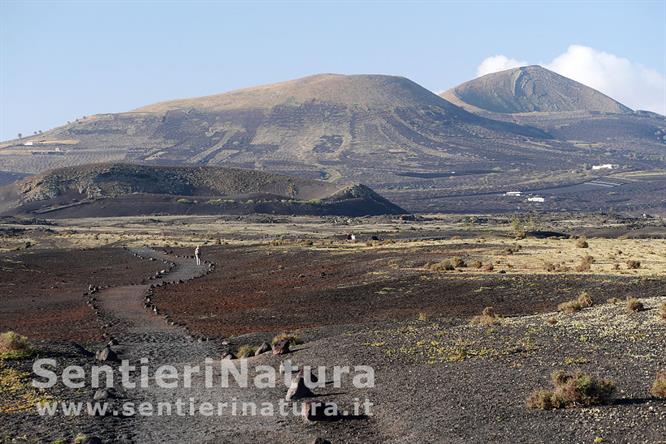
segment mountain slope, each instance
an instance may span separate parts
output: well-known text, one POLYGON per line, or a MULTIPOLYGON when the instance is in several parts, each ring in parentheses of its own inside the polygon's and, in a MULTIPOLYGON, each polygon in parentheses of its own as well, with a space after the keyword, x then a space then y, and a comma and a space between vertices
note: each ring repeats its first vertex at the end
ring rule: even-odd
MULTIPOLYGON (((406 78, 380 75, 346 75, 325 74, 211 96, 163 102, 125 113, 93 115, 34 136, 0 144, 1 170, 35 174, 48 169, 98 162, 130 162, 161 165, 199 165, 226 166, 276 172, 309 179, 323 179, 331 183, 362 182, 410 210, 447 211, 446 197, 458 193, 472 195, 508 189, 576 182, 591 164, 619 164, 624 169, 649 169, 666 167, 662 140, 663 124, 658 117, 647 117, 634 113, 605 114, 582 111, 522 113, 496 113, 476 109, 473 113, 449 102, 406 78)), ((549 75, 558 94, 545 92, 545 97, 558 96, 561 103, 580 103, 580 95, 568 100, 560 95, 575 89, 560 87, 573 81, 549 75)))
POLYGON ((350 215, 401 214, 403 210, 363 185, 339 185, 257 171, 228 168, 204 167, 173 167, 112 163, 76 166, 48 171, 0 189, 0 210, 10 214, 22 213, 47 214, 51 217, 71 217, 97 215, 113 216, 143 214, 208 214, 267 212, 281 214, 333 214, 350 215))
POLYGON ((468 109, 489 111, 497 113, 558 112, 586 111, 608 113, 632 113, 632 110, 598 91, 537 65, 511 69, 482 76, 464 83, 442 94, 442 97, 468 109))
MULTIPOLYGON (((401 77, 382 75, 357 75, 319 74, 289 81, 247 88, 216 95, 163 102, 139 108, 136 112, 165 112, 169 110, 194 108, 199 110, 218 111, 245 109, 269 109, 279 106, 296 106, 306 104, 314 101, 345 106, 357 106, 386 109, 401 107, 430 105, 437 106, 447 106, 434 94, 408 79, 401 77)), ((449 106, 450 111, 455 112, 454 108, 449 106)))

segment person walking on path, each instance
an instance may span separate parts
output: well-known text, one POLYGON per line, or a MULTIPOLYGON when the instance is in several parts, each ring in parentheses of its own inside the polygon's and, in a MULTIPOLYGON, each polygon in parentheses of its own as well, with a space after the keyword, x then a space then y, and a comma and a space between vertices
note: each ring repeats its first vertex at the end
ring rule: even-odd
POLYGON ((199 266, 201 264, 200 253, 200 247, 198 244, 197 247, 195 249, 195 253, 194 253, 196 261, 197 266, 199 266))

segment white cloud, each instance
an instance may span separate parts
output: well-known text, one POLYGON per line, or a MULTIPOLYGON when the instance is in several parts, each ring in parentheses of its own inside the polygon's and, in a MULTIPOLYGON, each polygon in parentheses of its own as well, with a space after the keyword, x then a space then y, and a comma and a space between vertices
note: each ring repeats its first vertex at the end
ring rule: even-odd
MULTIPOLYGON (((666 116, 666 76, 654 70, 621 57, 581 45, 570 45, 567 51, 553 59, 550 63, 541 63, 546 68, 598 90, 618 101, 634 109, 642 109, 657 112, 666 116)), ((479 75, 530 64, 526 62, 520 62, 502 55, 489 57, 482 61, 477 70, 479 75)))
POLYGON ((477 69, 477 77, 485 75, 491 73, 509 69, 527 65, 529 64, 527 62, 521 61, 515 59, 509 58, 503 55, 496 55, 484 59, 477 69))

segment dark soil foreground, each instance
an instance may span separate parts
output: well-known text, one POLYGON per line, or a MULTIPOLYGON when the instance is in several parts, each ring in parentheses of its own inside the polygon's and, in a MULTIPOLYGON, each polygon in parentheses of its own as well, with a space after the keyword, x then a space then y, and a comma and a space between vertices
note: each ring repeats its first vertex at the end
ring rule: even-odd
POLYGON ((138 283, 161 269, 164 265, 135 258, 122 248, 99 248, 84 250, 80 249, 64 250, 30 250, 4 255, 0 258, 0 331, 12 330, 36 339, 45 339, 55 341, 88 341, 101 339, 101 330, 90 307, 86 305, 83 294, 88 291, 88 285, 94 285, 100 287, 124 285, 138 283))
POLYGON ((492 306, 503 315, 523 315, 556 310, 557 304, 576 297, 581 291, 588 291, 601 300, 629 295, 644 297, 661 294, 666 286, 664 279, 572 274, 508 274, 475 272, 468 269, 464 272, 438 273, 423 269, 424 264, 460 254, 459 250, 449 247, 401 249, 377 249, 348 252, 335 252, 314 248, 285 249, 280 247, 206 247, 205 258, 219 265, 211 274, 187 283, 156 289, 155 299, 161 308, 175 319, 188 325, 192 330, 205 336, 226 337, 255 332, 277 332, 323 326, 386 322, 390 320, 414 320, 423 312, 429 316, 465 318, 478 314, 485 306, 492 306))
MULTIPOLYGON (((459 443, 550 443, 557 442, 666 443, 666 400, 652 398, 648 392, 657 371, 666 367, 666 323, 657 316, 658 306, 666 300, 666 283, 660 278, 563 274, 526 275, 473 272, 438 273, 425 271, 423 264, 457 252, 414 248, 392 252, 382 248, 344 253, 312 248, 207 246, 204 259, 216 263, 211 273, 193 280, 195 268, 191 259, 154 253, 158 258, 178 263, 162 278, 149 281, 159 285, 152 300, 161 314, 152 315, 143 308, 143 293, 149 285, 134 286, 165 264, 139 258, 122 249, 95 249, 74 255, 72 251, 36 252, 6 258, 3 273, 3 330, 8 319, 20 333, 35 328, 46 341, 36 341, 38 356, 58 358, 60 365, 79 364, 87 368, 96 362, 75 347, 52 339, 81 340, 91 351, 100 347, 94 323, 73 324, 77 306, 88 300, 81 295, 90 283, 115 287, 99 292, 99 318, 122 343, 116 348, 121 357, 136 361, 142 356, 168 363, 200 362, 206 355, 217 359, 227 349, 268 339, 278 332, 299 328, 303 343, 287 356, 260 355, 246 360, 252 369, 257 365, 279 366, 287 358, 300 366, 369 365, 375 370, 375 387, 356 388, 345 378, 341 387, 316 388, 313 400, 333 401, 347 409, 356 399, 372 401, 371 416, 307 424, 297 417, 102 417, 40 417, 31 411, 0 414, 0 439, 6 442, 52 442, 61 437, 71 441, 78 432, 101 437, 104 442, 306 443, 323 436, 332 442, 379 443, 426 442, 459 443), (524 403, 532 391, 549 386, 549 374, 556 369, 586 371, 617 383, 613 402, 603 406, 550 411, 529 410, 524 403), (572 315, 552 313, 557 303, 577 295, 582 289, 590 292, 597 304, 572 315), (491 327, 469 326, 467 318, 489 304, 506 317, 491 327), (608 297, 622 297, 630 293, 643 299, 645 310, 630 314, 622 304, 605 303, 608 297), (27 301, 33 291, 53 305, 54 311, 27 301), (208 341, 196 341, 187 331, 213 337, 208 341)), ((260 388, 204 389, 198 379, 190 390, 124 392, 129 400, 171 401, 175 396, 214 401, 277 401, 285 396, 286 387, 260 388)), ((58 400, 91 400, 93 388, 70 390, 59 386, 47 394, 58 400)), ((0 362, 0 370, 13 369, 29 373, 32 360, 0 362)))

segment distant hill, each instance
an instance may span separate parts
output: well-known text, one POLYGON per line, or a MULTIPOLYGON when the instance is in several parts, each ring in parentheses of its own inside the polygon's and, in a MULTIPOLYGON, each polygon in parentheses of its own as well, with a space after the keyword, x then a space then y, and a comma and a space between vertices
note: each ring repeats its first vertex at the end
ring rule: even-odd
POLYGON ((508 110, 589 108, 593 111, 494 112, 481 109, 453 97, 455 104, 402 77, 379 75, 349 75, 325 74, 203 97, 168 101, 146 106, 130 112, 88 116, 40 134, 0 143, 0 170, 33 174, 55 168, 102 162, 126 162, 157 165, 203 165, 233 167, 273 172, 336 184, 363 182, 399 205, 415 211, 447 211, 446 197, 455 194, 493 193, 499 190, 567 184, 581 179, 590 165, 611 163, 623 170, 665 168, 664 136, 666 128, 661 116, 634 112, 591 89, 540 68, 528 68, 511 87, 489 83, 476 89, 491 91, 486 95, 503 94, 491 103, 508 110), (530 98, 524 104, 509 94, 515 85, 521 85, 519 97, 530 98))
POLYGON ((596 90, 537 65, 510 69, 485 75, 462 84, 440 95, 455 104, 462 106, 470 110, 483 110, 498 113, 557 112, 583 111, 609 113, 633 113, 631 109, 596 90))
POLYGON ((340 185, 250 170, 210 167, 171 167, 114 163, 86 165, 52 170, 0 188, 0 209, 6 214, 38 214, 50 217, 74 217, 170 214, 242 214, 259 212, 281 214, 336 214, 353 216, 383 214, 400 214, 406 212, 363 185, 340 185))

